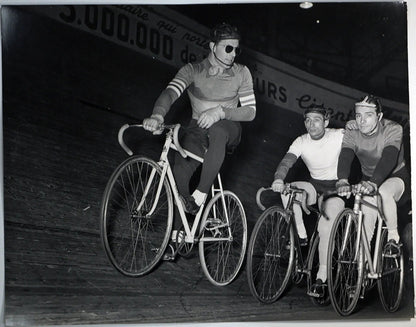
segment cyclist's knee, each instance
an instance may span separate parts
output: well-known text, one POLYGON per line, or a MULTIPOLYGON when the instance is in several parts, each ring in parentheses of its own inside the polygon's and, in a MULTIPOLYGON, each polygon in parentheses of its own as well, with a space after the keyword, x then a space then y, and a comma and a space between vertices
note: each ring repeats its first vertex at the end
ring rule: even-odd
POLYGON ((227 130, 221 126, 217 125, 217 126, 214 125, 210 128, 209 133, 209 142, 210 144, 215 143, 222 143, 226 144, 229 138, 229 134, 227 130))
POLYGON ((336 218, 339 213, 345 208, 345 204, 343 200, 341 198, 337 197, 332 197, 327 200, 323 203, 322 208, 324 211, 327 217, 332 220, 336 218))
POLYGON ((404 189, 404 184, 402 180, 398 178, 393 179, 392 177, 391 179, 389 179, 379 187, 379 193, 383 199, 387 199, 392 198, 397 202, 400 198, 400 197, 403 193, 404 189))

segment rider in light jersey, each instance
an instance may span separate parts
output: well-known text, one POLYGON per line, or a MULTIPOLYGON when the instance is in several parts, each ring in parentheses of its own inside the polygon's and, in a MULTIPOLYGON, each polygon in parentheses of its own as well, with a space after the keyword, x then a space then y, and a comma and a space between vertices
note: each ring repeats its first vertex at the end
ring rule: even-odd
MULTIPOLYGON (((284 157, 279 164, 275 173, 272 188, 275 191, 281 192, 284 187, 284 181, 290 169, 300 156, 309 170, 311 177, 310 182, 298 181, 289 184, 305 190, 308 195, 307 202, 309 206, 318 202, 320 209, 324 210, 326 217, 322 217, 318 222, 319 244, 318 248, 319 256, 319 269, 317 273, 316 281, 312 286, 311 290, 315 295, 320 297, 324 296, 325 283, 327 278, 327 257, 329 237, 332 225, 339 212, 344 208, 344 201, 338 197, 334 197, 330 198, 323 203, 317 199, 319 194, 329 191, 335 191, 335 184, 338 179, 337 173, 338 159, 340 152, 344 133, 344 129, 339 129, 327 128, 329 121, 329 116, 325 108, 313 104, 311 107, 306 109, 304 113, 304 121, 307 133, 302 135, 295 139, 284 157)), ((307 245, 307 235, 302 216, 302 210, 300 204, 296 203, 293 205, 294 216, 301 245, 307 245)), ((287 196, 282 194, 282 200, 285 205, 288 200, 287 196)))

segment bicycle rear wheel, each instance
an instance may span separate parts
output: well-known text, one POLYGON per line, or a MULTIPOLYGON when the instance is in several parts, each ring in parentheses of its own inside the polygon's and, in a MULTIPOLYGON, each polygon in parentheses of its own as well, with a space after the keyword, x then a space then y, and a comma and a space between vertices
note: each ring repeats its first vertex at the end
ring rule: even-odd
POLYGON ((360 294, 363 278, 363 262, 364 254, 362 246, 357 247, 358 229, 358 223, 355 213, 350 209, 345 209, 338 215, 331 231, 327 264, 328 268, 328 289, 331 301, 334 308, 337 313, 342 316, 347 316, 353 312, 357 304, 360 294))
POLYGON ((200 260, 202 268, 206 276, 211 283, 217 286, 223 286, 232 282, 238 274, 244 260, 247 244, 247 224, 244 209, 238 197, 233 193, 229 191, 223 191, 224 197, 218 192, 210 201, 204 211, 200 227, 199 252, 200 260))
POLYGON ((273 206, 264 211, 258 220, 253 230, 248 249, 247 276, 250 289, 252 294, 259 302, 266 303, 271 303, 277 300, 283 293, 286 289, 292 274, 295 254, 293 229, 290 224, 288 215, 281 207, 273 206))
POLYGON ((144 157, 134 156, 124 161, 114 172, 110 178, 104 193, 101 209, 101 237, 105 251, 112 265, 122 274, 133 277, 141 276, 151 271, 160 260, 168 244, 172 227, 173 213, 173 203, 171 191, 167 180, 165 178, 160 186, 161 171, 160 167, 152 160, 144 157), (149 217, 148 214, 156 201, 153 213, 149 217), (144 198, 146 187, 150 188, 144 198), (157 197, 159 185, 161 190, 157 197), (142 204, 139 209, 139 202, 142 204))
MULTIPOLYGON (((307 277, 309 278, 308 287, 314 282, 316 281, 316 276, 319 269, 319 253, 318 249, 319 243, 319 236, 316 236, 312 244, 311 243, 311 248, 310 253, 308 258, 307 271, 311 274, 307 277)), ((312 303, 318 306, 325 306, 329 304, 330 300, 328 292, 325 292, 324 296, 320 298, 310 296, 312 303)))
POLYGON ((384 228, 381 238, 379 254, 379 262, 381 274, 381 278, 377 280, 379 294, 382 305, 385 311, 390 312, 395 312, 399 307, 401 300, 403 291, 404 269, 404 264, 403 251, 392 248, 390 244, 388 244, 387 236, 388 230, 384 228))

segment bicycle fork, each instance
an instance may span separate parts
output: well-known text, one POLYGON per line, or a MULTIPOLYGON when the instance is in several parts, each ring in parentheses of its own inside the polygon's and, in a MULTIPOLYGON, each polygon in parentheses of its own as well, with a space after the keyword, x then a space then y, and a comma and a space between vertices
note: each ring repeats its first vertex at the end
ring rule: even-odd
MULTIPOLYGON (((220 192, 221 196, 222 206, 223 204, 225 218, 225 222, 222 222, 215 226, 210 228, 206 226, 205 227, 207 230, 214 231, 214 237, 218 236, 220 234, 219 229, 225 227, 229 228, 228 229, 228 233, 229 237, 228 240, 231 241, 233 240, 231 229, 229 221, 229 214, 226 206, 223 188, 221 179, 220 175, 217 176, 218 182, 218 188, 215 188, 213 184, 211 188, 212 198, 217 193, 215 192, 220 192)), ((213 205, 214 221, 221 221, 221 219, 217 218, 217 215, 216 204, 213 205)))

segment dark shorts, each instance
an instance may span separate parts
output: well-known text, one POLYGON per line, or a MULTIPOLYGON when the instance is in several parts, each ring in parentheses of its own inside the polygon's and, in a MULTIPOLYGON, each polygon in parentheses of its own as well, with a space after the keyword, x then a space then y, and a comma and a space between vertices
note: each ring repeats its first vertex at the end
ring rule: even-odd
MULTIPOLYGON (((407 203, 411 198, 411 184, 410 175, 408 171, 406 166, 403 166, 399 171, 395 172, 389 176, 387 177, 389 178, 396 177, 401 179, 404 183, 404 191, 401 197, 397 203, 398 208, 399 207, 407 203)), ((370 178, 371 177, 365 176, 363 176, 363 180, 369 180, 370 178)))
POLYGON ((398 171, 394 173, 390 176, 388 177, 397 177, 403 180, 405 187, 404 191, 400 199, 397 203, 398 206, 401 206, 407 203, 411 198, 411 178, 406 166, 405 166, 398 171))
POLYGON ((336 189, 335 185, 337 181, 338 180, 317 180, 312 178, 308 181, 312 184, 319 195, 324 193, 327 192, 335 191, 336 189))

